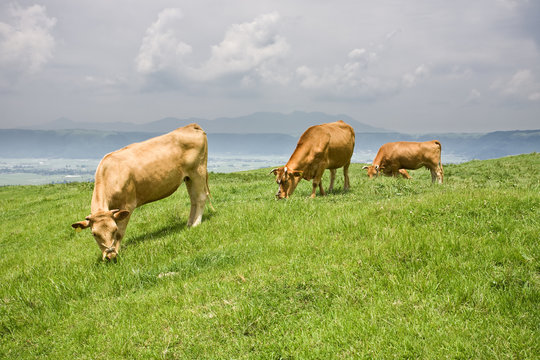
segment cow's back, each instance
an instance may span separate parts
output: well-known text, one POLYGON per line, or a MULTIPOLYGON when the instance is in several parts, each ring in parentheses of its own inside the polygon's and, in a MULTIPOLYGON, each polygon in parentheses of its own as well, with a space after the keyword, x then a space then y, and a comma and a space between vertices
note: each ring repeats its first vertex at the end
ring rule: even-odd
POLYGON ((404 141, 387 143, 381 146, 374 162, 375 163, 380 164, 384 167, 390 167, 410 169, 416 169, 420 166, 440 162, 441 150, 440 142, 433 140, 434 141, 418 142, 410 142, 404 141))
POLYGON ((336 122, 322 125, 329 134, 328 157, 328 168, 332 169, 341 167, 349 163, 354 150, 355 140, 355 135, 354 130, 351 126, 340 120, 336 122))
POLYGON ((103 188, 93 193, 101 193, 103 197, 111 199, 122 198, 118 202, 132 202, 137 206, 166 197, 173 193, 189 174, 203 165, 206 167, 207 157, 207 141, 205 132, 196 124, 191 124, 166 134, 152 138, 142 142, 132 144, 106 155, 100 163, 96 172, 96 181, 95 188, 103 188))
POLYGON ((304 171, 305 178, 309 179, 317 172, 320 165, 332 169, 341 167, 349 163, 354 149, 355 134, 352 127, 340 120, 336 122, 312 126, 307 129, 302 135, 299 140, 296 148, 288 163, 288 164, 299 165, 304 171))

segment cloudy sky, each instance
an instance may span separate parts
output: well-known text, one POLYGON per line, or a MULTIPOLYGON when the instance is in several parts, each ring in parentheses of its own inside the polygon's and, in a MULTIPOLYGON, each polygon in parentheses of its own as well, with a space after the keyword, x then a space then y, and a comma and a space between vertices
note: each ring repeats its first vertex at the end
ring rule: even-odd
POLYGON ((458 132, 540 128, 540 2, 533 0, 372 0, 296 0, 231 1, 103 0, 14 0, 0 3, 0 127, 7 128, 44 123, 62 117, 85 122, 126 121, 143 123, 170 116, 212 118, 244 115, 258 111, 320 111, 332 114, 346 114, 366 124, 407 132, 451 131, 458 132))

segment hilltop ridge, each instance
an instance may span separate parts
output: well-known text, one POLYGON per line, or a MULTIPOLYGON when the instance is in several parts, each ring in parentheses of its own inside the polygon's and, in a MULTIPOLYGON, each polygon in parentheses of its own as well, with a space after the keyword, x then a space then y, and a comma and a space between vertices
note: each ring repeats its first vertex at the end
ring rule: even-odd
POLYGON ((152 132, 159 133, 167 132, 196 121, 208 133, 260 134, 265 133, 275 133, 291 135, 300 135, 307 127, 318 124, 342 120, 352 125, 358 132, 385 132, 389 130, 376 127, 360 122, 345 114, 331 115, 320 112, 311 112, 295 111, 288 114, 276 112, 257 112, 247 115, 235 117, 220 117, 212 120, 192 117, 183 119, 175 117, 168 117, 142 124, 133 123, 128 121, 106 122, 78 122, 64 117, 39 125, 23 127, 28 130, 57 130, 76 129, 110 131, 152 132))

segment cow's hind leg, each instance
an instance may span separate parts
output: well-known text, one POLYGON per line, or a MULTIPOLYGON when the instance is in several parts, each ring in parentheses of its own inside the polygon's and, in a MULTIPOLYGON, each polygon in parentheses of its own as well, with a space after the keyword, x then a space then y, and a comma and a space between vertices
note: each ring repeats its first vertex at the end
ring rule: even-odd
POLYGON ((442 184, 443 180, 443 172, 442 165, 439 163, 438 165, 430 168, 429 169, 431 173, 432 181, 433 184, 437 179, 439 184, 442 184))
POLYGON ((186 179, 186 185, 191 202, 191 207, 189 219, 187 225, 188 227, 200 225, 207 197, 206 176, 206 171, 199 171, 191 175, 186 179))
POLYGON ((329 169, 330 173, 330 184, 328 190, 328 192, 332 192, 333 191, 334 183, 336 175, 337 170, 335 169, 329 169))
POLYGON ((430 168, 432 183, 434 183, 435 182, 437 177, 436 170, 432 168, 430 168))
POLYGON ((348 191, 350 187, 350 183, 348 171, 350 163, 348 164, 346 164, 343 169, 344 177, 344 190, 347 191, 348 191))
POLYGON ((442 164, 440 163, 439 163, 436 170, 436 173, 439 184, 442 184, 443 182, 443 177, 444 177, 442 164))

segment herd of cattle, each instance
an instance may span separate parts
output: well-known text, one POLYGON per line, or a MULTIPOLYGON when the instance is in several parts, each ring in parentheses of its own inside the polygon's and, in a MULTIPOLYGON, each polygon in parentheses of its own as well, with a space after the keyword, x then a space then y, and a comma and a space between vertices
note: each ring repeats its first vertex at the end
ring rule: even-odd
MULTIPOLYGON (((206 134, 198 124, 190 124, 163 135, 139 143, 135 143, 105 155, 97 167, 91 205, 91 214, 84 220, 71 225, 76 231, 90 228, 101 251, 103 260, 116 258, 131 215, 134 209, 147 203, 162 199, 174 193, 184 181, 192 204, 187 226, 197 226, 201 221, 204 207, 209 195, 207 164, 208 150, 206 134)), ((282 199, 291 196, 301 179, 313 180, 311 197, 315 198, 317 186, 321 195, 325 195, 321 179, 325 170, 330 169, 330 183, 328 191, 332 191, 337 169, 343 167, 344 179, 344 190, 348 190, 350 186, 348 171, 355 144, 355 133, 351 126, 341 121, 309 127, 301 136, 294 151, 286 165, 272 170, 279 188, 275 198, 282 199)), ((423 142, 396 142, 384 144, 379 150, 371 166, 364 166, 370 178, 380 175, 410 177, 407 171, 425 167, 431 171, 432 181, 443 182, 443 170, 441 162, 441 145, 438 140, 423 142)))

